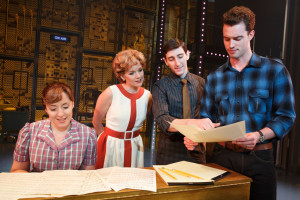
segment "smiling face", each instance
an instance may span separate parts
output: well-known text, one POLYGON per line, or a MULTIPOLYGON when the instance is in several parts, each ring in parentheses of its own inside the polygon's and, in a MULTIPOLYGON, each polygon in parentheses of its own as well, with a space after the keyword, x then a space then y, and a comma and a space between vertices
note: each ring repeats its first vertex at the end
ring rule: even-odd
POLYGON ((144 78, 144 72, 141 64, 139 62, 138 64, 133 66, 122 75, 123 79, 124 77, 125 82, 124 84, 128 87, 133 89, 136 90, 140 87, 142 86, 144 78))
POLYGON ((185 53, 182 47, 181 47, 174 49, 167 52, 165 56, 164 60, 166 64, 171 70, 173 73, 182 78, 184 78, 188 72, 187 61, 189 58, 189 53, 185 53))
MULTIPOLYGON (((141 71, 145 66, 146 64, 146 60, 143 54, 143 53, 133 49, 128 49, 122 51, 117 54, 113 61, 112 67, 117 79, 121 82, 119 83, 126 83, 125 77, 125 73, 127 73, 126 77, 127 76, 130 74, 128 72, 132 71, 131 74, 132 76, 136 70, 132 67, 138 65, 137 68, 138 68, 142 67, 141 71)), ((143 80, 144 75, 142 73, 142 75, 141 83, 143 80)), ((137 79, 140 79, 138 76, 137 79)), ((139 73, 140 74, 141 76, 141 73, 139 73)))
POLYGON ((223 39, 225 48, 228 53, 230 57, 230 59, 241 59, 252 53, 251 51, 250 42, 254 35, 254 30, 250 31, 250 32, 246 30, 246 25, 242 22, 232 26, 225 24, 224 23, 223 30, 223 39))
POLYGON ((55 103, 47 104, 45 104, 45 110, 49 116, 50 122, 51 120, 51 125, 56 129, 60 131, 65 131, 69 127, 71 119, 72 119, 72 111, 74 107, 74 102, 70 100, 70 99, 66 93, 64 92, 62 92, 62 99, 59 101, 55 103))

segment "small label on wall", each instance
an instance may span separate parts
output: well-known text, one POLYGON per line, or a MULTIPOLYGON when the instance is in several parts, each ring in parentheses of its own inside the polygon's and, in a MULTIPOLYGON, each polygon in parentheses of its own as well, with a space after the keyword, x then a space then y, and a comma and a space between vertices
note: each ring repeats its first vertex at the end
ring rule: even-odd
POLYGON ((59 41, 66 42, 70 42, 70 37, 57 35, 53 34, 51 34, 50 37, 51 40, 59 41))

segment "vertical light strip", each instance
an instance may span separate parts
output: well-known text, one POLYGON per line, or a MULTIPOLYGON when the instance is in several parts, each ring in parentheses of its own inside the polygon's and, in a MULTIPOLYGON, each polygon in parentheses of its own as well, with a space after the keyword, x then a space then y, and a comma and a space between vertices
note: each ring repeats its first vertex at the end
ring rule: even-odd
MULTIPOLYGON (((161 0, 160 3, 160 7, 159 12, 160 10, 159 16, 158 27, 159 25, 158 31, 158 35, 157 33, 158 39, 158 51, 157 49, 158 55, 161 55, 162 51, 162 48, 164 40, 164 26, 165 22, 166 4, 165 0, 161 0)), ((157 68, 157 73, 156 80, 160 80, 161 76, 161 70, 162 66, 160 65, 158 65, 157 68)), ((161 63, 163 59, 164 58, 160 58, 161 63)))
MULTIPOLYGON (((159 0, 159 6, 158 21, 157 26, 158 24, 157 35, 156 54, 160 56, 159 60, 158 60, 155 74, 154 79, 154 81, 156 81, 160 80, 161 77, 162 65, 163 58, 161 57, 163 44, 164 42, 164 27, 165 23, 166 7, 166 0, 159 0)), ((150 164, 155 164, 155 157, 156 137, 156 130, 157 124, 155 120, 153 120, 152 137, 151 135, 150 146, 150 154, 151 152, 150 164)))
MULTIPOLYGON (((207 1, 205 0, 203 0, 202 4, 201 15, 200 33, 200 44, 201 46, 204 45, 205 33, 205 23, 206 15, 207 5, 207 1)), ((199 58, 198 59, 198 74, 201 75, 202 71, 203 59, 203 55, 200 54, 199 58)))

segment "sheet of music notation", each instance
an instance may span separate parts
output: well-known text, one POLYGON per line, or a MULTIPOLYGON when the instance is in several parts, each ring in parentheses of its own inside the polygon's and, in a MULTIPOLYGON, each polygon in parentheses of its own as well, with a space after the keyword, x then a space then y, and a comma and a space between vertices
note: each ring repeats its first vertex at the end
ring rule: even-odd
POLYGON ((107 171, 96 170, 99 175, 104 178, 104 180, 114 191, 118 191, 124 189, 132 189, 147 190, 151 191, 156 192, 156 175, 155 170, 151 170, 135 168, 134 168, 133 168, 111 167, 106 169, 107 171))
POLYGON ((77 195, 96 192, 108 191, 112 189, 116 191, 128 188, 129 189, 134 189, 156 191, 156 175, 154 170, 131 168, 111 167, 95 170, 61 170, 47 171, 40 173, 0 173, 0 190, 1 198, 9 200, 15 200, 19 198, 53 197, 59 197, 69 195, 77 195))

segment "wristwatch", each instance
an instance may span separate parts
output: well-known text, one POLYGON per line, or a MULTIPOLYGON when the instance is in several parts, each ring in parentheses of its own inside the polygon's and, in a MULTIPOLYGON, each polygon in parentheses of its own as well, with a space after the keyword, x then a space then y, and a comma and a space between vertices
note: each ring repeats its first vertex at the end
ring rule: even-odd
POLYGON ((259 130, 257 131, 260 135, 259 141, 262 142, 260 143, 264 142, 264 137, 263 133, 259 130))

